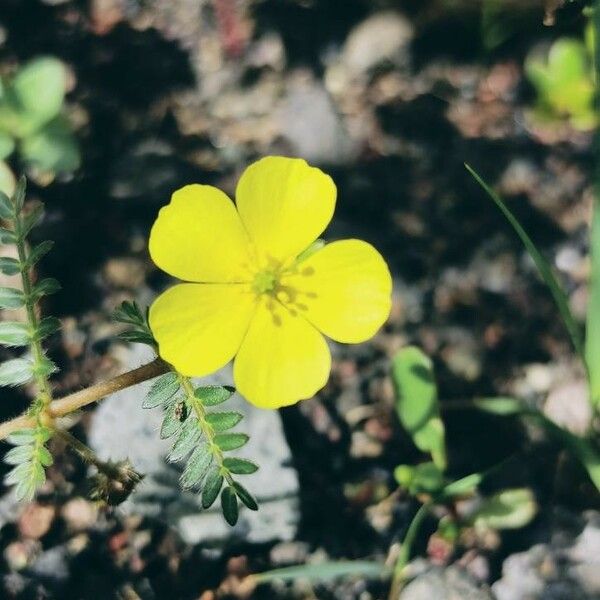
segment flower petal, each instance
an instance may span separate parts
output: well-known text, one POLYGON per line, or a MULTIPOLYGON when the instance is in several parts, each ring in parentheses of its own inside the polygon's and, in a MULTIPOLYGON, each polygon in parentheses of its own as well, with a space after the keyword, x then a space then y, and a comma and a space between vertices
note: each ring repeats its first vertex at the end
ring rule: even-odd
POLYGON ((363 342, 373 336, 386 320, 390 313, 392 282, 390 272, 383 258, 373 246, 361 240, 350 239, 331 243, 301 262, 281 280, 282 289, 279 293, 278 299, 305 316, 317 329, 336 341, 347 343, 363 342))
POLYGON ((281 263, 290 258, 294 258, 311 244, 324 230, 332 218, 335 206, 336 188, 331 178, 318 169, 310 166, 303 160, 280 157, 266 157, 249 166, 242 175, 238 183, 236 193, 236 203, 242 220, 257 250, 259 257, 263 262, 274 261, 281 263))
POLYGON ((239 348, 246 331, 256 305, 256 298, 249 285, 243 284, 179 284, 169 289, 157 298, 150 308, 149 319, 151 329, 158 343, 160 356, 185 376, 202 376, 213 372, 225 365, 231 360, 239 348))
POLYGON ((149 249, 152 259, 161 269, 180 279, 197 282, 216 282, 249 281, 250 246, 248 237, 233 203, 223 192, 211 186, 195 184, 183 187, 173 194, 170 204, 161 209, 150 234, 149 249))
POLYGON ((323 337, 310 323, 297 314, 293 314, 273 299, 262 297, 234 363, 234 381, 239 392, 250 402, 259 408, 276 408, 292 404, 300 400, 311 397, 326 384, 331 366, 331 358, 328 346, 323 337))

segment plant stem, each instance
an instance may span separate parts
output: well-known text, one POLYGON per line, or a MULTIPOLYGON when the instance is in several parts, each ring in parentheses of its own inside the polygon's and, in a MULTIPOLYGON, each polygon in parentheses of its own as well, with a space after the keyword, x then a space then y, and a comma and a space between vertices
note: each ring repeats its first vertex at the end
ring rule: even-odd
MULTIPOLYGON (((593 175, 594 179, 594 189, 592 223, 590 239, 591 268, 589 286, 589 295, 586 328, 586 358, 589 368, 590 400, 593 407, 596 411, 600 411, 600 131, 596 130, 594 142, 594 150, 596 163, 593 175)), ((594 35, 593 61, 594 69, 594 81, 596 92, 595 102, 596 114, 600 116, 600 1, 596 0, 591 18, 594 35)))
POLYGON ((410 524, 401 546, 400 551, 394 569, 392 583, 389 596, 389 600, 398 600, 400 591, 404 580, 404 571, 406 566, 409 562, 415 540, 421 526, 431 507, 431 503, 428 502, 421 505, 410 524))
MULTIPOLYGON (((166 373, 170 370, 169 365, 157 357, 154 361, 109 380, 53 401, 47 407, 48 414, 52 417, 62 417, 82 407, 97 401, 113 393, 166 373)), ((0 424, 0 439, 4 439, 14 431, 35 426, 37 419, 29 414, 25 414, 0 424)))
POLYGON ((186 395, 195 412, 198 419, 199 427, 209 443, 210 450, 213 455, 215 462, 219 465, 219 469, 226 480, 231 484, 233 480, 229 472, 223 465, 223 452, 214 442, 215 433, 213 428, 206 419, 206 412, 202 403, 195 395, 195 391, 189 378, 178 374, 178 377, 182 387, 186 393, 186 395))
POLYGON ((99 459, 95 453, 86 445, 70 433, 68 431, 58 428, 55 433, 59 437, 63 439, 81 458, 85 462, 92 465, 109 477, 114 478, 118 477, 118 472, 115 467, 99 459))
POLYGON ((41 341, 37 336, 38 329, 40 324, 37 311, 37 305, 32 296, 32 287, 30 277, 31 268, 28 264, 28 253, 26 247, 26 243, 21 234, 21 219, 18 215, 15 221, 16 244, 19 260, 22 266, 21 275, 28 324, 30 328, 32 337, 29 345, 32 357, 34 378, 37 388, 37 395, 36 400, 40 400, 40 407, 32 406, 35 415, 39 418, 41 413, 45 411, 52 401, 52 391, 47 376, 43 374, 42 367, 45 357, 41 341))

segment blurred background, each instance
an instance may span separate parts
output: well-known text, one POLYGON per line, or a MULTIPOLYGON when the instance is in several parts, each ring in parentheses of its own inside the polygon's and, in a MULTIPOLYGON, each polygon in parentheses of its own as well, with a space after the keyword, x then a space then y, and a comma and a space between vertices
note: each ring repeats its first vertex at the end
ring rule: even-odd
MULTIPOLYGON (((200 512, 196 497, 179 492, 176 469, 163 459, 168 448, 157 436, 158 417, 140 409, 144 386, 124 391, 79 415, 73 429, 104 457, 129 457, 147 476, 139 493, 115 511, 102 510, 86 500, 86 469, 69 452, 60 453, 38 500, 22 508, 4 491, 0 500, 0 598, 112 599, 319 598, 368 600, 387 597, 387 583, 358 577, 325 584, 283 583, 255 588, 244 575, 293 564, 364 558, 385 561, 414 514, 414 499, 395 491, 394 466, 419 462, 420 454, 396 420, 389 359, 405 344, 418 344, 434 360, 447 436, 450 473, 456 478, 510 459, 492 485, 533 488, 538 514, 521 529, 467 534, 453 546, 426 525, 415 546, 420 584, 402 593, 408 599, 600 599, 600 501, 584 472, 560 448, 517 421, 458 409, 467 398, 513 394, 543 409, 547 416, 575 432, 584 432, 591 418, 584 377, 549 295, 519 240, 464 168, 467 161, 497 188, 565 280, 573 313, 585 319, 594 114, 589 30, 583 1, 545 0, 0 0, 0 188, 9 191, 21 172, 30 178, 30 196, 46 202, 47 216, 38 235, 57 244, 42 266, 43 275, 59 278, 64 288, 46 303, 46 310, 62 319, 63 332, 52 340, 51 353, 62 369, 55 380, 58 396, 141 364, 149 357, 138 347, 114 341, 118 328, 109 315, 122 300, 135 299, 146 306, 170 282, 149 260, 146 244, 150 225, 175 188, 194 181, 219 186, 232 196, 238 176, 253 159, 269 154, 300 156, 330 173, 338 186, 338 206, 326 238, 356 237, 371 241, 386 257, 394 277, 394 306, 388 323, 371 342, 355 346, 333 345, 334 366, 328 386, 314 399, 272 414, 243 408, 252 440, 246 453, 263 467, 246 481, 262 503, 259 514, 243 513, 235 530, 228 529, 218 512, 200 512), (9 103, 14 94, 26 99, 20 113, 9 103)), ((27 397, 3 389, 0 412, 5 419, 26 407, 27 397)), ((210 381, 232 382, 227 369, 210 381)))

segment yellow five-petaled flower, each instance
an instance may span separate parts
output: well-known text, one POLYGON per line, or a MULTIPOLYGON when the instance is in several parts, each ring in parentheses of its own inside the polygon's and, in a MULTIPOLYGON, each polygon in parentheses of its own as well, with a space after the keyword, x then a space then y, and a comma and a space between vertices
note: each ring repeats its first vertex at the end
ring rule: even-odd
POLYGON ((332 360, 324 335, 343 343, 359 343, 373 336, 389 316, 392 284, 390 273, 381 255, 368 243, 354 239, 335 241, 319 249, 309 249, 333 218, 337 190, 331 178, 298 158, 266 157, 246 168, 236 187, 236 207, 222 191, 207 185, 188 185, 175 192, 169 205, 162 208, 150 234, 149 248, 153 261, 168 274, 190 283, 177 284, 155 299, 148 317, 162 358, 186 376, 203 376, 215 371, 235 357, 233 381, 242 395, 258 407, 277 408, 311 397, 327 383, 332 360))

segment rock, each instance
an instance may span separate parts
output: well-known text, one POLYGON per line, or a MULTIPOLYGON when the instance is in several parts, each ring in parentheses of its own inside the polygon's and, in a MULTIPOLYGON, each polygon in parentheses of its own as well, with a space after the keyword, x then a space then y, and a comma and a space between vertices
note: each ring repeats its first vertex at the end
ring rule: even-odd
POLYGON ((355 74, 364 74, 382 62, 387 61, 393 62, 397 67, 407 67, 410 62, 409 47, 414 34, 412 24, 399 13, 392 11, 382 11, 375 14, 363 21, 352 30, 345 41, 342 56, 342 60, 346 67, 355 74))
POLYGON ((429 568, 410 582, 399 595, 399 600, 430 600, 434 599, 453 600, 494 600, 492 595, 486 587, 479 586, 467 572, 455 566, 446 568, 438 567, 429 568))
MULTIPOLYGON (((218 503, 207 511, 202 511, 198 494, 182 492, 178 484, 180 468, 167 462, 165 457, 171 446, 170 440, 160 440, 158 433, 161 421, 160 409, 144 410, 140 405, 151 382, 146 383, 121 391, 106 399, 95 411, 89 433, 89 444, 104 459, 130 459, 135 467, 147 475, 138 489, 122 507, 125 512, 162 518, 175 528, 186 542, 193 543, 222 540, 234 535, 255 543, 273 540, 290 540, 294 537, 298 512, 297 505, 298 483, 296 472, 290 465, 291 455, 286 442, 278 413, 273 411, 256 410, 236 394, 226 405, 245 414, 239 430, 250 434, 250 439, 242 454, 255 460, 261 467, 257 473, 243 477, 243 483, 257 498, 261 506, 258 512, 242 510, 238 524, 232 530, 224 521, 218 503)), ((130 349, 125 369, 135 368, 153 357, 147 347, 136 345, 130 349)), ((205 384, 232 384, 231 368, 227 367, 217 374, 199 381, 205 384)))
POLYGON ((290 82, 279 118, 281 134, 291 145, 294 153, 312 163, 339 164, 347 162, 355 155, 356 150, 326 89, 309 75, 299 72, 290 82))
POLYGON ((595 512, 584 513, 583 528, 577 532, 572 525, 558 524, 551 533, 550 543, 537 544, 525 551, 511 555, 504 561, 501 578, 493 584, 492 589, 498 600, 593 600, 600 597, 600 515, 595 512))
POLYGON ((29 568, 27 569, 28 573, 36 577, 56 582, 63 581, 69 578, 68 551, 66 545, 59 545, 42 552, 29 568))
POLYGON ((33 502, 25 506, 18 520, 18 527, 20 534, 24 537, 34 539, 38 539, 44 536, 49 530, 55 517, 56 511, 55 507, 50 505, 44 505, 33 502))
POLYGON ((61 515, 65 521, 69 530, 74 532, 85 530, 93 526, 96 521, 98 512, 96 506, 83 498, 73 498, 64 505, 61 510, 61 515))
POLYGON ((589 399, 588 386, 584 380, 572 380, 561 383, 550 392, 545 402, 543 410, 546 416, 559 425, 567 429, 573 433, 581 435, 585 434, 590 425, 592 417, 592 411, 589 399))

